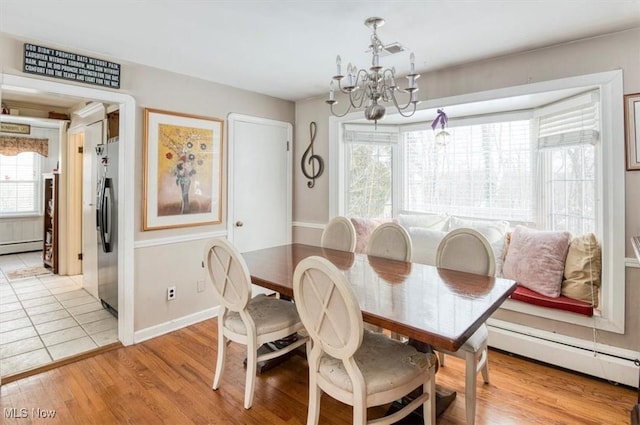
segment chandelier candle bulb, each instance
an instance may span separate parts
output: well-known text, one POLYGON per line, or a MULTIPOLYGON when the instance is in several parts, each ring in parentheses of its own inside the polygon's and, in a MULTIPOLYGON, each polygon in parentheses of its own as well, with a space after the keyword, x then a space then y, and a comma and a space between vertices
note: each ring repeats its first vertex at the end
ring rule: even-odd
POLYGON ((331 81, 330 86, 329 97, 329 101, 333 101, 335 100, 334 85, 333 81, 331 81))
POLYGON ((341 59, 340 55, 337 55, 336 60, 337 72, 336 77, 341 76, 341 59))
POLYGON ((348 76, 348 87, 352 87, 355 85, 353 81, 354 79, 354 69, 355 67, 350 63, 349 62, 347 70, 348 76))
POLYGON ((413 74, 415 73, 415 56, 413 52, 410 55, 410 73, 413 74))

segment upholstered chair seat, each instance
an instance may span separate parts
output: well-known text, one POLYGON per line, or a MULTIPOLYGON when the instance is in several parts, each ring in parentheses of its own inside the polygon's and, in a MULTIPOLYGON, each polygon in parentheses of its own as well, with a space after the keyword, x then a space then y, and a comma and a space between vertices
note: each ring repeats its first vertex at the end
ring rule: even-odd
MULTIPOLYGON (((354 356, 356 363, 359 367, 367 384, 367 394, 370 395, 386 391, 392 385, 403 385, 411 382, 417 372, 433 367, 436 363, 436 356, 418 352, 413 347, 404 344, 400 344, 383 334, 371 332, 365 330, 363 334, 363 343, 354 356)), ((353 385, 342 361, 325 354, 320 359, 318 374, 323 379, 348 393, 353 393, 353 385)))
MULTIPOLYGON (((253 320, 256 328, 257 335, 262 335, 275 332, 281 329, 295 327, 300 321, 295 305, 291 302, 274 299, 263 294, 259 294, 250 300, 247 306, 247 311, 253 320)), ((239 313, 235 312, 229 312, 225 319, 224 327, 239 335, 247 335, 247 328, 239 313)))

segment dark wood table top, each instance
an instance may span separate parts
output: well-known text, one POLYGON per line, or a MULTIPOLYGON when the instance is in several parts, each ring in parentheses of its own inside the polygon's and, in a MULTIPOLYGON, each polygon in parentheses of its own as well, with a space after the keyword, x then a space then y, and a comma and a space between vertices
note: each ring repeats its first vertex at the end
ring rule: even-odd
POLYGON ((254 284, 276 291, 286 296, 293 297, 292 281, 294 269, 302 259, 315 255, 325 257, 343 271, 351 284, 358 299, 365 321, 408 337, 455 352, 489 317, 516 288, 516 283, 512 280, 465 273, 421 264, 398 261, 301 244, 291 244, 243 253, 254 284))

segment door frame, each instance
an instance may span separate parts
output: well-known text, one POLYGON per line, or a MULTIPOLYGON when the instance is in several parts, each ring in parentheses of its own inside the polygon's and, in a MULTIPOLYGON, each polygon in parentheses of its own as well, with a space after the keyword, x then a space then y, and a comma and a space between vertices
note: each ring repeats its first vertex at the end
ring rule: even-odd
POLYGON ((118 261, 118 301, 120 306, 118 322, 118 337, 124 346, 134 344, 134 251, 135 185, 126 183, 135 181, 135 176, 136 106, 135 100, 132 96, 112 91, 74 85, 7 74, 0 72, 0 99, 2 86, 20 87, 50 93, 72 96, 102 102, 119 104, 120 115, 119 132, 121 140, 126 141, 119 151, 119 161, 122 165, 119 169, 119 177, 118 190, 122 194, 120 206, 118 213, 118 238, 119 242, 118 261))
POLYGON ((233 242, 234 236, 235 211, 234 210, 235 195, 233 190, 235 178, 234 162, 235 128, 236 123, 244 122, 246 123, 267 125, 284 128, 287 132, 288 147, 287 152, 287 205, 286 210, 287 229, 288 233, 287 238, 288 242, 292 240, 292 191, 293 185, 292 181, 293 171, 292 161, 293 155, 293 146, 292 139, 293 131, 291 123, 275 120, 234 113, 230 113, 227 117, 228 144, 227 151, 228 160, 227 203, 227 239, 233 242))

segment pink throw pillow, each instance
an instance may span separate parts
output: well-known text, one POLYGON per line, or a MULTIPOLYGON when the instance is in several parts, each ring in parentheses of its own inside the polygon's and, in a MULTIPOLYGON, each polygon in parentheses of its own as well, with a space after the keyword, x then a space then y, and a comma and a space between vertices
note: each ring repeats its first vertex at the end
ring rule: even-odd
POLYGON ((358 218, 351 218, 351 222, 352 222, 355 228, 356 232, 356 246, 355 253, 366 253, 368 241, 369 237, 375 228, 379 226, 380 224, 391 221, 391 219, 380 219, 358 218))
POLYGON ((520 285, 546 296, 555 298, 560 296, 567 253, 571 240, 570 232, 548 231, 541 231, 527 228, 523 226, 517 226, 512 233, 509 246, 503 267, 503 277, 515 280, 520 285))

